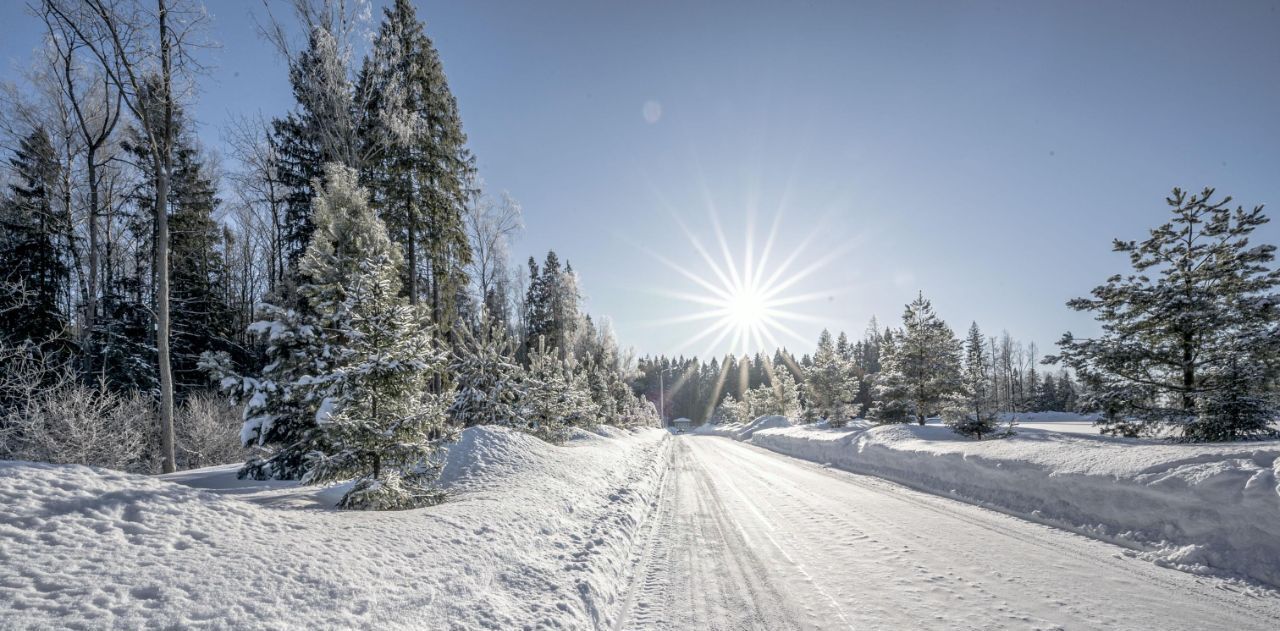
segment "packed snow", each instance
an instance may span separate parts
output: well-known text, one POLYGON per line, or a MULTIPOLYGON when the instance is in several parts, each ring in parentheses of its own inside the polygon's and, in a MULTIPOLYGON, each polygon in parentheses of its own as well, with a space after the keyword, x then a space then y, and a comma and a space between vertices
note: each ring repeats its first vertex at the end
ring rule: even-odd
POLYGON ((942 425, 874 425, 860 420, 843 429, 830 429, 821 424, 776 427, 777 420, 756 420, 776 426, 769 429, 752 429, 753 425, 703 426, 697 432, 743 440, 780 453, 851 471, 878 476, 918 489, 960 499, 1125 546, 1135 555, 1187 571, 1239 577, 1280 587, 1280 441, 1198 444, 1118 438, 1047 430, 1021 425, 1013 438, 977 441, 958 436, 942 425))
POLYGON ((617 629, 1054 629, 1273 630, 1280 627, 1280 599, 1256 586, 1178 571, 1126 556, 1114 545, 868 476, 851 474, 720 437, 685 434, 674 438, 669 472, 656 501, 655 515, 642 530, 634 581, 624 601, 617 629))
POLYGON ((346 489, 303 487, 290 483, 237 480, 234 466, 197 470, 156 478, 85 467, 0 461, 0 628, 334 628, 581 628, 605 625, 626 582, 625 572, 637 527, 647 515, 661 479, 670 435, 660 430, 576 432, 565 446, 552 446, 530 436, 500 428, 469 428, 451 449, 441 478, 451 500, 434 508, 382 513, 335 511, 331 507, 346 489))

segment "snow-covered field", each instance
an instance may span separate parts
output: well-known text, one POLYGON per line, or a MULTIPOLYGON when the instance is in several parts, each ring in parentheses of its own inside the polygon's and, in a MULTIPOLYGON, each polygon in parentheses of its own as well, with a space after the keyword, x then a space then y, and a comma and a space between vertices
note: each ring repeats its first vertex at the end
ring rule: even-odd
POLYGON ((874 426, 860 421, 842 430, 808 425, 777 427, 777 419, 760 420, 776 427, 761 430, 750 426, 702 427, 697 432, 728 436, 788 455, 856 472, 871 474, 934 493, 946 495, 1125 546, 1136 555, 1183 570, 1241 577, 1280 587, 1280 441, 1250 442, 1221 445, 1180 444, 1049 431, 1023 424, 1014 438, 976 441, 957 436, 944 426, 874 426))
POLYGON ((471 428, 451 451, 443 477, 452 501, 433 508, 391 513, 343 512, 329 509, 343 490, 236 480, 234 467, 212 468, 153 478, 83 467, 0 462, 0 628, 484 628, 586 628, 604 626, 626 584, 626 567, 637 531, 662 481, 670 435, 657 429, 632 433, 603 427, 597 435, 581 432, 562 448, 501 428, 471 428))

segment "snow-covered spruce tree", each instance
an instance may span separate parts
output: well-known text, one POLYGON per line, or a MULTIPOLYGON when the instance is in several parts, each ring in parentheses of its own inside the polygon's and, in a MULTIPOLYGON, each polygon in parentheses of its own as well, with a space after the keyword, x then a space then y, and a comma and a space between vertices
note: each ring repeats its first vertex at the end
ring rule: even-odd
POLYGON ((1145 242, 1115 240, 1114 250, 1128 255, 1133 274, 1113 276, 1092 291, 1092 297, 1072 299, 1067 305, 1076 310, 1094 312, 1103 332, 1095 338, 1077 338, 1067 332, 1059 343, 1060 354, 1046 359, 1072 367, 1089 392, 1089 402, 1103 410, 1102 431, 1122 434, 1153 433, 1172 426, 1187 440, 1231 440, 1273 433, 1268 424, 1278 416, 1268 369, 1280 354, 1280 271, 1273 268, 1275 245, 1252 245, 1248 239, 1255 229, 1269 221, 1259 205, 1248 212, 1242 207, 1230 208, 1230 196, 1214 202, 1212 188, 1193 195, 1176 188, 1166 200, 1173 219, 1151 231, 1145 242))
POLYGON ((994 433, 997 427, 997 419, 991 379, 991 364, 985 348, 986 341, 975 321, 971 326, 964 342, 963 358, 964 362, 958 389, 949 396, 943 411, 944 420, 956 433, 981 439, 994 433))
POLYGON ((375 203, 396 242, 402 244, 405 257, 404 280, 410 304, 427 303, 431 308, 431 318, 443 333, 449 333, 461 310, 457 300, 467 283, 465 268, 473 256, 463 217, 474 173, 474 162, 466 146, 466 138, 455 99, 450 90, 439 56, 409 0, 397 0, 384 10, 384 18, 373 40, 371 52, 361 70, 356 90, 365 111, 361 133, 365 157, 365 179, 377 192, 375 203))
POLYGON ((857 384, 850 366, 836 349, 830 333, 824 329, 820 335, 811 366, 806 369, 804 381, 805 399, 810 408, 809 416, 828 420, 829 426, 836 427, 843 426, 851 412, 853 400, 857 391, 857 384))
POLYGON ((872 413, 879 422, 904 422, 909 416, 922 426, 930 414, 938 412, 944 398, 958 389, 960 378, 960 344, 949 327, 934 313, 931 303, 921 294, 905 308, 901 333, 894 336, 892 354, 887 360, 882 358, 882 369, 876 387, 877 404, 872 413))
POLYGON ((326 182, 315 197, 314 235, 299 263, 298 310, 265 305, 263 314, 275 319, 256 322, 251 329, 268 336, 267 366, 261 376, 223 379, 239 398, 247 400, 242 439, 272 449, 268 456, 250 461, 240 473, 259 478, 299 478, 311 484, 356 478, 356 483, 338 504, 344 508, 403 509, 439 501, 440 493, 430 488, 437 449, 449 436, 445 420, 446 396, 428 393, 431 377, 444 368, 444 357, 435 344, 424 317, 399 297, 399 252, 369 206, 352 170, 332 163, 325 166, 326 182))
POLYGON ((456 383, 453 403, 449 410, 449 417, 462 428, 478 425, 500 425, 524 428, 525 423, 521 416, 520 398, 524 371, 514 357, 515 344, 501 323, 483 313, 474 327, 462 326, 454 328, 459 335, 453 349, 453 360, 450 368, 456 383))
POLYGON ((574 369, 571 360, 561 360, 557 349, 548 348, 541 339, 529 357, 529 364, 523 384, 522 401, 522 416, 529 432, 548 442, 559 443, 566 441, 570 427, 586 425, 599 412, 590 398, 584 379, 574 369))
POLYGON ((737 424, 744 423, 749 421, 749 412, 745 403, 735 398, 732 393, 727 393, 717 406, 713 414, 713 419, 716 424, 737 424))

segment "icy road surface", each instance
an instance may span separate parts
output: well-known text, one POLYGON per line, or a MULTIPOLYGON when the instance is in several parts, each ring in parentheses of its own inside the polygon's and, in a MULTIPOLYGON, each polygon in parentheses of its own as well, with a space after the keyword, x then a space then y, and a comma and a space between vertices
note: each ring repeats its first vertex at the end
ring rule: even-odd
POLYGON ((828 469, 717 436, 678 436, 653 519, 642 534, 631 586, 616 627, 623 629, 937 628, 942 629, 1280 629, 1280 599, 1268 591, 1169 569, 1126 556, 1122 548, 941 497, 919 493, 885 481, 828 469))

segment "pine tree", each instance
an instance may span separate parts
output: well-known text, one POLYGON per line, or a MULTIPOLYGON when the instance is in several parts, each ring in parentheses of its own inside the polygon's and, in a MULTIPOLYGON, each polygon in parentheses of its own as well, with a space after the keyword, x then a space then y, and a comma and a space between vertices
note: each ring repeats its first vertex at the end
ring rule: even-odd
POLYGON ((944 410, 945 421, 956 433, 980 439, 995 432, 997 424, 995 405, 991 383, 991 365, 986 353, 985 340, 975 321, 971 326, 964 343, 963 355, 964 363, 958 388, 949 398, 949 404, 944 410))
POLYGON ((548 348, 544 343, 539 343, 530 357, 522 394, 523 410, 522 416, 525 420, 528 431, 548 442, 559 443, 567 440, 570 428, 584 425, 594 418, 597 411, 592 403, 584 381, 575 371, 571 360, 560 359, 557 351, 548 348))
POLYGON ((897 336, 886 334, 880 348, 880 370, 872 380, 872 403, 867 412, 868 418, 880 423, 904 423, 913 421, 909 387, 897 348, 897 336))
POLYGON ((246 403, 242 440, 272 450, 264 457, 249 461, 240 474, 258 478, 303 479, 316 483, 356 477, 358 481, 339 504, 351 508, 401 508, 437 501, 441 495, 427 486, 435 469, 433 458, 441 442, 449 438, 445 422, 446 396, 428 392, 429 380, 444 368, 444 359, 421 315, 399 296, 400 254, 373 213, 353 171, 333 163, 326 167, 326 184, 317 183, 315 234, 298 266, 297 310, 266 304, 262 309, 263 318, 250 329, 267 337, 267 366, 259 377, 224 376, 223 384, 246 403))
POLYGON ((448 416, 463 428, 478 425, 502 425, 522 428, 525 424, 522 415, 520 396, 522 388, 523 370, 513 356, 514 344, 503 326, 484 314, 475 327, 460 327, 459 336, 453 350, 453 360, 450 368, 456 379, 455 397, 448 416))
POLYGON ((30 343, 48 348, 64 342, 68 318, 61 305, 69 289, 70 271, 61 254, 70 234, 62 215, 54 211, 54 197, 61 167, 46 130, 41 127, 22 139, 14 157, 10 160, 17 182, 11 186, 13 198, 0 205, 0 341, 12 346, 30 343))
POLYGON ((783 416, 789 419, 797 419, 801 415, 799 387, 789 371, 785 368, 781 370, 775 369, 771 374, 771 384, 768 388, 771 395, 770 408, 770 413, 783 416))
POLYGON ((943 398, 958 390, 960 375, 960 344, 950 329, 934 312, 931 303, 920 293, 916 300, 906 306, 903 317, 903 329, 893 342, 893 354, 888 362, 882 357, 881 379, 877 385, 878 419, 882 422, 901 422, 900 412, 913 416, 917 423, 923 425, 930 414, 937 412, 943 398))
POLYGON ((1133 274, 1113 276, 1092 291, 1092 298, 1076 298, 1067 304, 1075 310, 1093 312, 1101 324, 1102 335, 1087 340, 1064 334, 1058 356, 1049 358, 1073 368, 1090 390, 1093 401, 1105 412, 1104 431, 1131 435, 1173 425, 1187 440, 1230 440, 1272 433, 1269 424, 1278 412, 1268 388, 1267 366, 1280 352, 1280 296, 1276 293, 1280 272, 1272 267, 1275 245, 1252 245, 1248 239, 1256 228, 1269 222, 1260 205, 1247 212, 1243 207, 1229 208, 1231 197, 1213 201, 1214 189, 1190 195, 1177 188, 1166 201, 1174 217, 1154 230, 1146 241, 1114 241, 1114 250, 1128 255, 1133 274))
POLYGON ((745 403, 739 400, 731 393, 726 393, 716 408, 713 417, 716 424, 740 424, 748 422, 750 420, 750 412, 745 403))

